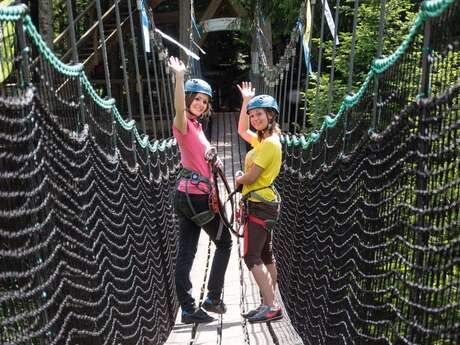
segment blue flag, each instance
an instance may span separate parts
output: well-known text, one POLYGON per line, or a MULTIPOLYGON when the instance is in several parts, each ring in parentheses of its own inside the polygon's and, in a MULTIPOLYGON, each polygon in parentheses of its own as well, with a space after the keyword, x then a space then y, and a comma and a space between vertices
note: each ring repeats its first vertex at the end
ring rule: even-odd
POLYGON ((150 42, 149 27, 149 22, 145 7, 145 0, 142 0, 141 3, 141 9, 140 7, 141 15, 142 28, 144 43, 144 47, 146 52, 151 52, 150 42))

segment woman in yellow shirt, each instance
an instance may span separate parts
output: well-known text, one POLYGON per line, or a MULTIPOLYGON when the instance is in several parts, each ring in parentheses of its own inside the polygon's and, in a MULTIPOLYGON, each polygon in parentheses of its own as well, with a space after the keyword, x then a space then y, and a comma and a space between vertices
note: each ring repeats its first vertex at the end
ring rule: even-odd
POLYGON ((279 111, 278 103, 271 95, 259 95, 254 97, 254 90, 250 82, 243 82, 239 89, 243 98, 238 127, 238 134, 253 147, 246 155, 245 164, 245 173, 241 176, 236 177, 236 187, 242 186, 242 193, 245 204, 246 223, 244 233, 244 257, 245 263, 253 275, 262 295, 263 304, 243 316, 251 323, 271 321, 281 319, 283 315, 281 308, 275 304, 274 297, 277 276, 277 272, 272 250, 272 239, 271 230, 278 217, 280 200, 273 183, 280 171, 282 155, 279 137, 280 129, 276 121, 279 111), (249 122, 256 131, 252 131, 249 126, 249 122))

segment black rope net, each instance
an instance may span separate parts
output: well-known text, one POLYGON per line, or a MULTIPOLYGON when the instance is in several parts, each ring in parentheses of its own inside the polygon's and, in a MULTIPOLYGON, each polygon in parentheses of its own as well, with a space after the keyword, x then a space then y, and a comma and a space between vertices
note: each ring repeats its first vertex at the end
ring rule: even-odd
POLYGON ((274 245, 279 267, 280 290, 291 320, 306 344, 409 344, 452 345, 460 343, 460 80, 460 4, 457 0, 441 17, 428 20, 425 28, 421 27, 404 56, 371 83, 358 104, 344 113, 337 126, 326 129, 318 141, 305 150, 291 137, 287 137, 284 146, 285 160, 278 184, 283 200, 280 222, 275 234, 274 245), (377 92, 373 98, 375 85, 377 92))
MULTIPOLYGON (((5 345, 22 344, 164 344, 173 326, 177 309, 173 278, 176 249, 175 219, 171 201, 179 162, 178 151, 174 141, 168 140, 143 148, 124 122, 118 120, 112 110, 103 109, 84 87, 79 78, 66 75, 28 40, 29 58, 20 55, 16 29, 21 25, 16 23, 14 45, 10 57, 2 50, 2 71, 7 79, 1 84, 0 109, 0 343, 5 345), (11 61, 17 68, 4 70, 11 61), (27 84, 27 74, 33 82, 27 84)), ((0 26, 5 29, 12 22, 2 21, 0 26)))

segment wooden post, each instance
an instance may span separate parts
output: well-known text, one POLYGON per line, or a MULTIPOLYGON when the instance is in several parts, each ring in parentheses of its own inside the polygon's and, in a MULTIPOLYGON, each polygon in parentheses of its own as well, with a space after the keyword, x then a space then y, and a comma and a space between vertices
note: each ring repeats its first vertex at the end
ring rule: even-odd
MULTIPOLYGON (((190 34, 191 18, 191 0, 180 0, 179 3, 179 42, 186 47, 189 47, 190 34)), ((187 63, 188 57, 182 49, 179 54, 181 59, 186 65, 187 63)))

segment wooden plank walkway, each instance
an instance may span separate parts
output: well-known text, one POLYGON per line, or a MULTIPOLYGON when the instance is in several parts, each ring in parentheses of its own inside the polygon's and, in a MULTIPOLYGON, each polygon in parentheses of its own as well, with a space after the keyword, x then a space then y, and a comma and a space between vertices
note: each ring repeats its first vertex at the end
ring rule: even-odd
MULTIPOLYGON (((227 313, 218 317, 218 320, 206 325, 186 325, 180 323, 180 313, 178 313, 175 326, 165 345, 194 345, 205 344, 238 345, 242 344, 261 345, 275 344, 280 345, 303 345, 302 341, 293 328, 286 313, 283 320, 265 324, 250 324, 240 316, 242 312, 256 308, 260 303, 259 290, 254 280, 241 259, 242 248, 243 242, 233 237, 232 253, 226 275, 224 290, 224 300, 227 306, 227 313)), ((237 129, 238 113, 219 113, 213 115, 211 135, 213 145, 217 147, 219 155, 224 163, 225 171, 229 184, 233 187, 233 178, 237 170, 243 170, 243 162, 246 152, 246 144, 238 138, 237 129)), ((202 294, 206 294, 204 276, 209 274, 207 261, 209 254, 214 255, 214 245, 210 245, 209 237, 203 231, 200 237, 197 253, 191 275, 194 289, 193 294, 198 302, 202 302, 202 294)), ((281 297, 277 291, 277 301, 282 304, 281 297)), ((211 314, 216 318, 216 314, 211 314)))

